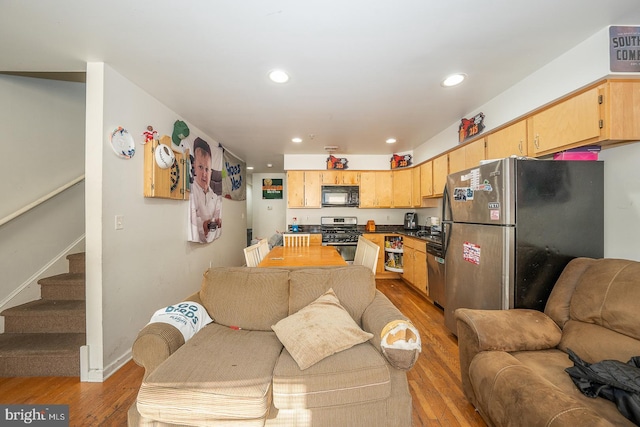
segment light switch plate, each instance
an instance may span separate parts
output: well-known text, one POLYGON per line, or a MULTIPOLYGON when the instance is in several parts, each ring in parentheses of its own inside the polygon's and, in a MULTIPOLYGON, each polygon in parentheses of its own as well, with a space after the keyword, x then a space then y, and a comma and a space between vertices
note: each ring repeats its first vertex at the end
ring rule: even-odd
POLYGON ((124 229, 124 223, 123 225, 124 217, 123 215, 116 215, 115 218, 115 230, 120 230, 124 229))

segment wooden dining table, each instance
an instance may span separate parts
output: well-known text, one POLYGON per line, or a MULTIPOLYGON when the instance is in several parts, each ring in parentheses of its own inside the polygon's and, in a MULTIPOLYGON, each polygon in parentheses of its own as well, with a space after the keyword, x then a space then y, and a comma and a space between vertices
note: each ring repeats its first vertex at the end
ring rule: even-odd
POLYGON ((284 268, 293 267, 308 267, 347 266, 347 263, 333 246, 310 245, 312 246, 292 247, 276 246, 268 253, 258 265, 258 267, 280 267, 284 268))

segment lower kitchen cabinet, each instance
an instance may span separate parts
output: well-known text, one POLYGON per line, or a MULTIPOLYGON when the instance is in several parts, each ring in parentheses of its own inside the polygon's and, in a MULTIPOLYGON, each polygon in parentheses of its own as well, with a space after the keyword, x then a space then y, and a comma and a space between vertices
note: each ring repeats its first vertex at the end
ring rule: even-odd
POLYGON ((389 235, 387 235, 380 233, 366 233, 362 236, 380 247, 378 255, 378 261, 376 267, 376 273, 375 275, 377 279, 394 278, 398 278, 398 273, 393 272, 385 270, 385 237, 389 235))
POLYGON ((425 240, 408 237, 404 237, 404 251, 403 255, 404 261, 404 266, 402 276, 404 280, 424 295, 428 295, 427 263, 426 252, 426 244, 425 240))

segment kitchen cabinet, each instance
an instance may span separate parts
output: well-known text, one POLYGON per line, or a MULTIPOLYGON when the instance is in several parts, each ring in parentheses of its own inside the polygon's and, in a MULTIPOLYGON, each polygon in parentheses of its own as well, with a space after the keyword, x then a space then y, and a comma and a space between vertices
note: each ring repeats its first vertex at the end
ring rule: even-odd
POLYGON ((421 184, 421 167, 413 167, 411 170, 412 179, 411 192, 411 198, 412 200, 411 205, 414 207, 420 207, 422 203, 421 184))
POLYGON ((392 170, 393 192, 393 207, 399 208, 400 207, 412 207, 412 193, 411 191, 413 178, 411 169, 404 169, 400 170, 392 170))
POLYGON ((392 197, 393 192, 391 171, 368 171, 360 173, 360 208, 391 208, 393 200, 392 197))
POLYGON ((616 80, 608 82, 604 89, 604 97, 603 102, 604 106, 603 117, 603 131, 607 142, 630 141, 640 141, 640 81, 626 80, 616 80))
POLYGON ((321 196, 320 171, 287 171, 287 208, 321 208, 321 196))
POLYGON ((448 153, 449 158, 448 169, 449 174, 477 166, 479 165, 481 160, 485 160, 485 142, 483 138, 476 141, 469 143, 454 150, 448 153))
POLYGON ((387 235, 384 239, 384 247, 385 257, 384 270, 399 273, 403 273, 404 263, 403 237, 396 235, 387 235))
POLYGON ((397 278, 399 274, 392 272, 385 270, 385 257, 384 242, 387 235, 380 233, 366 233, 362 235, 365 238, 379 246, 378 261, 376 267, 376 278, 397 278))
POLYGON ((328 170, 322 172, 322 184, 325 185, 358 185, 360 182, 360 172, 356 171, 334 170, 328 170))
POLYGON ((528 156, 527 135, 527 125, 526 120, 521 120, 486 137, 487 141, 486 148, 487 152, 486 157, 489 159, 499 159, 509 157, 513 155, 520 156, 528 156))
POLYGON ((563 149, 599 140, 601 131, 600 112, 600 100, 601 86, 580 93, 531 116, 528 123, 530 130, 532 145, 532 155, 537 156, 553 153, 563 149))
POLYGON ((421 197, 429 197, 433 195, 433 163, 430 159, 429 161, 423 163, 419 166, 420 170, 420 185, 421 197))
POLYGON ((403 252, 404 264, 402 278, 422 294, 427 296, 428 292, 427 266, 426 251, 426 240, 404 236, 404 254, 403 252))
POLYGON ((447 176, 449 172, 448 158, 448 154, 444 154, 433 159, 433 196, 442 196, 447 176))

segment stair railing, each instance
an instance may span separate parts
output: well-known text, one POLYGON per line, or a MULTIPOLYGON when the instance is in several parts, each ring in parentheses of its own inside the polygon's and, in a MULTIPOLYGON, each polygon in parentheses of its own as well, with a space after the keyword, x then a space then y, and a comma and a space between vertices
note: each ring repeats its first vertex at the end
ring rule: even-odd
POLYGON ((0 227, 23 214, 61 193, 77 184, 85 179, 85 175, 83 174, 54 190, 22 208, 7 216, 1 219, 0 220, 0 227))

